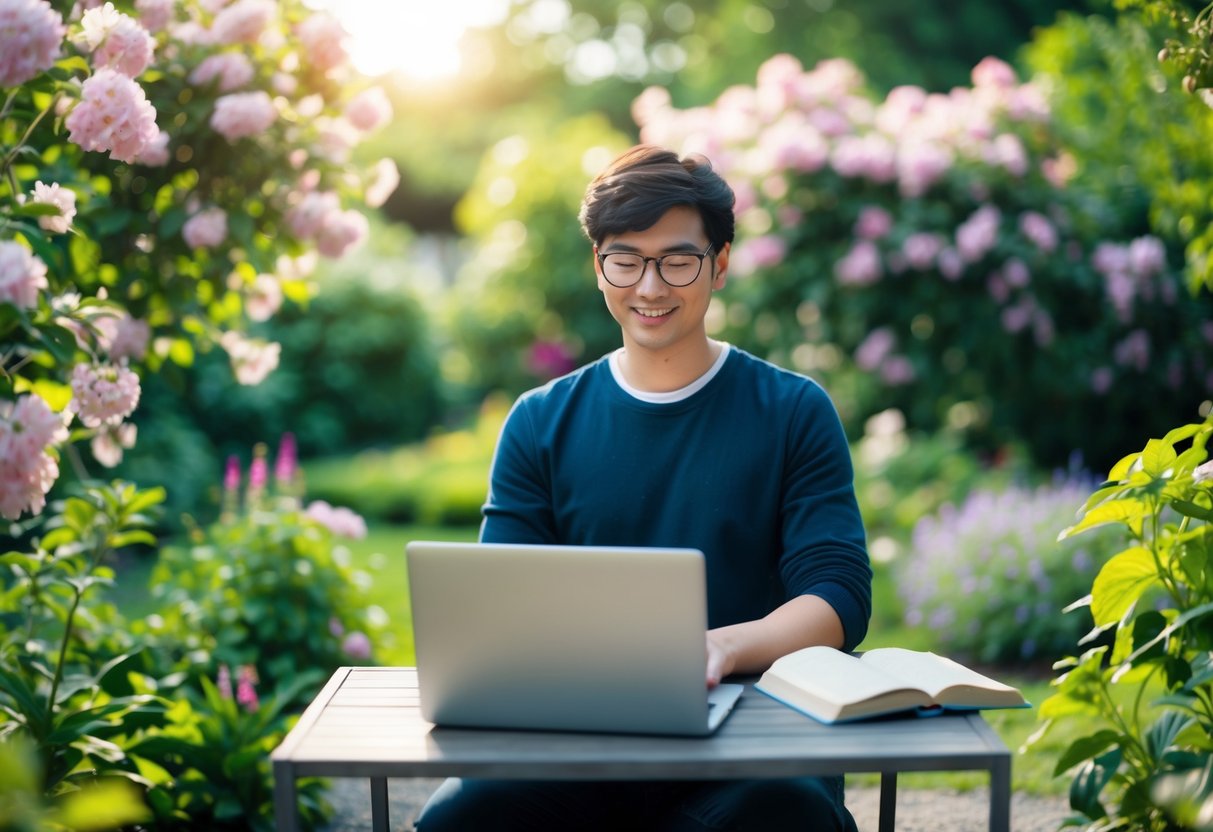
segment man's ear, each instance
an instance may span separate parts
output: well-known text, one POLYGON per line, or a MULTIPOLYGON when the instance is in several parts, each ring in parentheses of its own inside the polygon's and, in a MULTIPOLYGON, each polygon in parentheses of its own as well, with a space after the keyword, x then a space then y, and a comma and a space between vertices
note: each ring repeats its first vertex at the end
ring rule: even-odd
POLYGON ((723 289, 727 281, 727 273, 731 243, 726 242, 722 247, 715 257, 716 268, 712 286, 714 290, 718 290, 723 289))
POLYGON ((591 254, 593 266, 597 281, 598 289, 603 290, 610 285, 606 282, 601 270, 601 263, 598 257, 598 248, 596 244, 591 250, 591 254))

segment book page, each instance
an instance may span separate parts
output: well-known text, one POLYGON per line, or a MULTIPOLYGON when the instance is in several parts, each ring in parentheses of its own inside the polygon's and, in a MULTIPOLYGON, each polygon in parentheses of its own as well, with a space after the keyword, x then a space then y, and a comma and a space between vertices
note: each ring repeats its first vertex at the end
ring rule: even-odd
MULTIPOLYGON (((974 671, 948 658, 929 652, 914 651, 901 648, 878 648, 863 653, 861 662, 871 665, 892 676, 905 680, 907 685, 915 686, 927 692, 937 702, 946 697, 946 689, 959 687, 978 688, 1007 695, 1017 694, 1016 689, 974 671)), ((956 704, 981 704, 978 702, 956 704)))
POLYGON ((860 702, 896 690, 915 688, 914 683, 905 680, 904 674, 899 674, 901 678, 891 676, 878 667, 869 665, 849 654, 827 647, 809 647, 779 658, 772 667, 774 674, 806 690, 821 700, 838 703, 860 702))

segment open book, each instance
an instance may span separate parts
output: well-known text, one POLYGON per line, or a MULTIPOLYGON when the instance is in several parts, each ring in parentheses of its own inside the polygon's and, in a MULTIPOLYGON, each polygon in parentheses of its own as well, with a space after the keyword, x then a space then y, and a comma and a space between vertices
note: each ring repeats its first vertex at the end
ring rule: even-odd
POLYGON ((948 658, 931 653, 897 648, 874 649, 857 656, 824 646, 816 646, 799 650, 778 659, 761 677, 755 688, 824 723, 848 721, 904 711, 972 710, 990 708, 1017 708, 1030 706, 1018 690, 976 672, 948 658))

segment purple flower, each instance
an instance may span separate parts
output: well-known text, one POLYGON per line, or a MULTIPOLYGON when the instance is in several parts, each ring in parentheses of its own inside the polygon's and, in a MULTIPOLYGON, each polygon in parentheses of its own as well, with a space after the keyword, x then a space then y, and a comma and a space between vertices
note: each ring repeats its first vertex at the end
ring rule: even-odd
POLYGON ((345 637, 342 643, 342 651, 347 655, 354 659, 363 660, 370 658, 372 650, 371 642, 368 636, 364 633, 360 631, 354 631, 345 637))

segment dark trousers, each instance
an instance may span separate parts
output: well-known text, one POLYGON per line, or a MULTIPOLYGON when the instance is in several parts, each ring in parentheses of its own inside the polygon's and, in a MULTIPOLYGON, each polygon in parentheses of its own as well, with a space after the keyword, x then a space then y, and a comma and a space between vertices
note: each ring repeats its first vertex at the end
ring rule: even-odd
POLYGON ((843 777, 723 781, 639 781, 631 782, 479 780, 450 778, 430 798, 417 821, 417 832, 475 832, 479 830, 534 832, 557 830, 563 832, 620 832, 624 830, 648 830, 664 832, 704 832, 708 830, 779 832, 855 832, 856 826, 843 801, 843 777))

